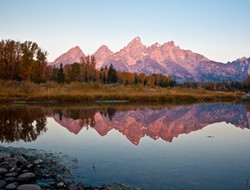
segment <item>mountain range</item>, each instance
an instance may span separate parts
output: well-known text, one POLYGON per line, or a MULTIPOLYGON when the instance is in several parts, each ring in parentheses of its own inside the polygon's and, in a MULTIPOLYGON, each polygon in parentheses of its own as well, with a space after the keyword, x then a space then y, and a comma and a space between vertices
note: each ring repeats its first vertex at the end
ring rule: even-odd
MULTIPOLYGON (((108 66, 111 64, 118 70, 140 73, 144 72, 148 75, 155 73, 161 73, 168 76, 172 75, 174 79, 178 82, 196 81, 205 82, 235 81, 244 81, 250 73, 250 58, 243 57, 231 62, 225 63, 218 62, 211 60, 200 54, 188 50, 184 50, 175 45, 173 41, 167 42, 162 45, 158 43, 156 43, 148 47, 142 44, 140 37, 136 37, 126 46, 118 52, 113 52, 105 45, 103 45, 93 54, 96 59, 96 68, 99 69, 102 67, 108 66)), ((49 64, 57 66, 58 67, 61 62, 64 66, 66 64, 71 64, 75 62, 80 62, 80 59, 86 56, 80 48, 81 47, 76 46, 60 56, 53 62, 49 64)))
POLYGON ((135 145, 138 145, 141 139, 145 137, 149 137, 155 140, 161 139, 167 142, 171 142, 181 134, 188 134, 194 131, 200 130, 210 124, 221 122, 230 123, 237 127, 244 129, 250 129, 250 113, 245 105, 240 104, 236 105, 230 104, 195 104, 197 105, 183 106, 178 106, 170 109, 166 108, 162 109, 150 109, 150 108, 130 110, 126 111, 118 110, 114 113, 112 117, 101 113, 100 111, 96 111, 90 119, 82 119, 81 116, 74 118, 74 119, 66 115, 62 115, 55 113, 49 116, 62 126, 72 133, 77 134, 84 128, 89 126, 94 128, 100 136, 104 136, 114 129, 124 135, 129 141, 135 145), (92 124, 85 122, 87 121, 93 120, 92 124))

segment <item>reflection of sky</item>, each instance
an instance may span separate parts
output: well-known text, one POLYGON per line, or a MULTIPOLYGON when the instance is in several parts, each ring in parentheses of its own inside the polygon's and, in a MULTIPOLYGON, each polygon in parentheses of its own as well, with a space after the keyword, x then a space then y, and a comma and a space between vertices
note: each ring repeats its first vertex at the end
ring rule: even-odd
POLYGON ((170 187, 170 189, 242 189, 246 187, 246 180, 250 175, 250 167, 249 163, 250 157, 249 147, 250 141, 250 130, 238 128, 230 124, 223 122, 209 125, 203 129, 186 134, 180 135, 170 143, 159 139, 156 141, 148 137, 142 138, 139 145, 135 146, 120 133, 116 130, 112 130, 105 136, 101 136, 92 128, 86 129, 84 127, 78 135, 68 132, 66 128, 62 127, 52 119, 48 118, 48 131, 39 137, 35 142, 28 143, 18 142, 10 145, 42 149, 65 153, 77 158, 80 166, 74 173, 86 184, 99 184, 115 182, 125 183, 133 185, 142 186, 148 189, 161 189, 164 187, 170 187), (95 162, 96 172, 94 172, 92 166, 95 162), (214 138, 207 138, 211 136, 214 138))

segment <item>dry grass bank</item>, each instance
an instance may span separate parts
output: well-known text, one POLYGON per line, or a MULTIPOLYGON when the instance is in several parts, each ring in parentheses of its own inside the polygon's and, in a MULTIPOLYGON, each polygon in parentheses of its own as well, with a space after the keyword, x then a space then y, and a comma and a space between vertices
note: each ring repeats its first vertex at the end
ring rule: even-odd
POLYGON ((0 81, 0 102, 27 101, 50 102, 83 102, 106 101, 113 101, 115 100, 119 101, 124 100, 132 102, 185 102, 208 101, 227 101, 236 100, 242 96, 242 93, 215 91, 198 90, 182 88, 154 88, 144 87, 140 85, 132 86, 115 86, 117 87, 106 86, 96 83, 82 83, 60 84, 52 82, 48 82, 44 84, 36 84, 29 82, 23 82, 19 83, 11 81, 0 81))

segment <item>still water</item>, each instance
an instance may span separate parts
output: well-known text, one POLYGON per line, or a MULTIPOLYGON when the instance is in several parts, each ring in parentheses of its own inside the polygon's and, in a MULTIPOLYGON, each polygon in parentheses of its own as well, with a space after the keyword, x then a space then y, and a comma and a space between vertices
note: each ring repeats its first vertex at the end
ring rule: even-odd
POLYGON ((78 159, 78 168, 74 170, 75 180, 79 180, 88 185, 99 185, 109 183, 120 183, 140 187, 144 189, 217 189, 250 189, 250 109, 248 104, 216 104, 170 105, 87 105, 80 105, 0 105, 0 135, 1 145, 40 149, 67 154, 78 159))

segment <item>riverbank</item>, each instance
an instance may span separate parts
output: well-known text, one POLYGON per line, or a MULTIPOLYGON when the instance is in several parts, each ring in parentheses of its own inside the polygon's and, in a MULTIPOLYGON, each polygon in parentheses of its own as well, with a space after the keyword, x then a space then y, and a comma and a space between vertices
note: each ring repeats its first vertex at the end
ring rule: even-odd
POLYGON ((82 83, 60 84, 51 82, 43 84, 38 84, 27 82, 16 83, 12 81, 0 81, 0 102, 4 103, 7 102, 51 102, 49 103, 58 102, 128 102, 198 102, 221 101, 234 101, 240 99, 244 93, 240 92, 206 91, 208 90, 197 89, 181 88, 177 87, 173 88, 164 88, 154 87, 156 88, 144 87, 143 85, 121 86, 109 86, 101 85, 98 83, 82 83))
POLYGON ((60 190, 108 190, 112 189, 117 190, 139 190, 139 188, 130 187, 125 185, 119 184, 107 184, 100 186, 86 186, 81 182, 76 182, 72 180, 74 177, 71 172, 77 165, 77 160, 66 155, 53 153, 39 150, 20 148, 6 147, 0 146, 0 189, 6 189, 13 190, 11 189, 24 190, 42 190, 40 189, 49 190, 49 189, 60 190))

